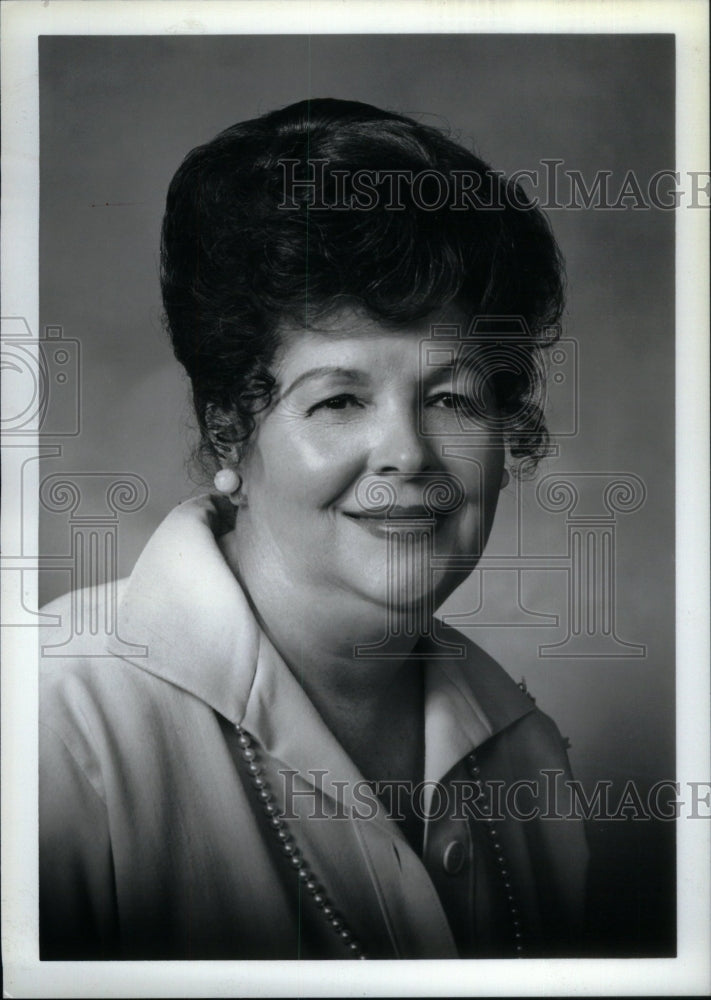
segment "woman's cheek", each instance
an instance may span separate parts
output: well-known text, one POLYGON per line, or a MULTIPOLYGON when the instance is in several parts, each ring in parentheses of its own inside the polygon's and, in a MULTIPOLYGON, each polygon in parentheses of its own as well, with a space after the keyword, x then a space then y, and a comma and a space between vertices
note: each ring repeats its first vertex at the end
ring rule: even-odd
POLYGON ((480 507, 476 504, 466 503, 461 511, 457 536, 457 554, 476 558, 481 555, 483 527, 480 507))
POLYGON ((319 431, 300 438, 294 445, 292 456, 306 486, 324 501, 329 502, 335 499, 353 484, 356 479, 367 471, 367 449, 363 445, 362 435, 354 433, 352 429, 340 428, 340 433, 334 433, 332 427, 329 433, 319 431))

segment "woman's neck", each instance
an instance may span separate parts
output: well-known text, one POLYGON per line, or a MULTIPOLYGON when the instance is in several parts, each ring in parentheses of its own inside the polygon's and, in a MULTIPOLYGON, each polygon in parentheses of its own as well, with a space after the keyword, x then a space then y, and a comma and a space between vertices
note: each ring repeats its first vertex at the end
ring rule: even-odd
POLYGON ((423 761, 423 685, 421 664, 414 651, 419 634, 405 634, 402 619, 413 617, 334 589, 297 586, 283 573, 269 573, 264 563, 252 565, 249 558, 239 557, 235 532, 220 538, 221 550, 243 587, 259 623, 337 739, 368 780, 421 780, 423 761))

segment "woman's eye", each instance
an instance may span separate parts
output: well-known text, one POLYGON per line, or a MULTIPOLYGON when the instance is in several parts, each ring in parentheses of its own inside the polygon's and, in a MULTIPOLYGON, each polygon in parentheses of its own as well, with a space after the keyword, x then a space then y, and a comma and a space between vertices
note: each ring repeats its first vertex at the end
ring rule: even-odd
POLYGON ((487 419, 492 413, 492 400, 488 398, 478 400, 460 393, 442 392, 430 398, 427 403, 430 408, 452 411, 472 419, 487 419))
POLYGON ((449 409, 467 409, 468 403, 465 397, 459 394, 451 393, 440 393, 429 400, 427 405, 449 409))
POLYGON ((344 393, 324 399, 313 406, 307 411, 309 416, 319 410, 329 410, 340 411, 348 409, 350 407, 359 407, 363 404, 352 394, 344 393))

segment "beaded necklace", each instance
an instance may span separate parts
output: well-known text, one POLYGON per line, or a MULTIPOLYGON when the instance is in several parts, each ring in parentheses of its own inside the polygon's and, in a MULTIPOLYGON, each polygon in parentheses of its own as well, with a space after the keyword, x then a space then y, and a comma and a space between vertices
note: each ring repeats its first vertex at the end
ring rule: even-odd
MULTIPOLYGON (((361 943, 352 932, 343 916, 336 909, 313 870, 304 857, 285 821, 278 813, 278 806, 265 778, 259 759, 254 738, 243 727, 237 726, 237 742, 257 798, 280 847, 286 863, 296 872, 300 883, 323 916, 324 920, 343 945, 345 957, 364 959, 368 958, 361 943)), ((510 874, 499 837, 499 831, 492 816, 486 816, 487 839, 494 858, 505 895, 511 926, 516 958, 523 955, 523 938, 519 913, 510 878, 510 874)), ((479 797, 483 792, 476 752, 472 752, 467 759, 470 774, 479 797)))

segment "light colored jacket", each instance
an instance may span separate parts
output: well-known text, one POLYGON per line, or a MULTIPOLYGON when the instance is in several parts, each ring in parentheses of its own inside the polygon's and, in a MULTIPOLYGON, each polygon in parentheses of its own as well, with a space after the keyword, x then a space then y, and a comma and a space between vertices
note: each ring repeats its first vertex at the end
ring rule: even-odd
MULTIPOLYGON (((439 656, 425 647, 425 799, 431 803, 421 858, 365 782, 259 626, 215 539, 224 529, 216 498, 204 497, 176 507, 152 537, 129 579, 118 586, 118 628, 108 644, 97 635, 95 654, 63 657, 80 595, 68 595, 44 609, 61 617, 61 624, 42 635, 40 758, 40 893, 42 958, 348 958, 348 948, 281 849, 238 746, 238 726, 252 734, 260 767, 281 810, 288 806, 294 817, 287 824, 313 877, 368 957, 440 957, 576 953, 582 916, 587 849, 580 820, 553 818, 566 810, 569 766, 559 731, 493 660, 457 632, 444 630, 448 640, 462 646, 465 656, 439 656), (476 811, 474 778, 499 795, 503 818, 487 822, 476 811)), ((98 613, 111 615, 104 590, 98 613)))

